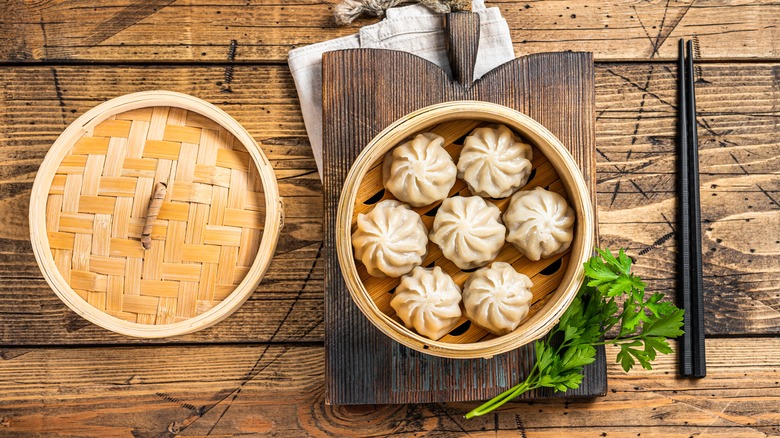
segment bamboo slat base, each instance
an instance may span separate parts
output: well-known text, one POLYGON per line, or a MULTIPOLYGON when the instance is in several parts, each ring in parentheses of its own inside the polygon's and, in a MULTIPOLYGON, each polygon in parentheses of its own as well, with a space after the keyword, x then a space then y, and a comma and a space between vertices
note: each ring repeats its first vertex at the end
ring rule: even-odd
MULTIPOLYGON (((506 242, 494 261, 510 263, 519 272, 528 276, 534 283, 532 289, 533 297, 528 319, 541 309, 558 286, 568 266, 570 249, 560 254, 534 262, 526 258, 510 243, 506 242)), ((388 199, 396 199, 390 192, 382 187, 382 159, 376 161, 361 181, 355 204, 352 231, 356 229, 357 214, 369 212, 377 202, 388 199)), ((359 276, 374 302, 382 312, 402 326, 402 322, 390 305, 393 294, 401 278, 378 278, 370 276, 362 262, 356 260, 359 276)), ((436 133, 445 139, 444 147, 456 163, 466 135, 479 126, 491 126, 491 123, 464 119, 440 124, 426 131, 436 133)), ((531 177, 522 190, 530 190, 536 187, 542 187, 560 194, 568 200, 568 196, 555 169, 541 152, 534 146, 531 177)), ((465 314, 453 330, 438 341, 456 344, 465 344, 493 339, 497 337, 469 321, 465 314)), ((427 254, 421 265, 427 267, 440 266, 462 288, 473 269, 464 271, 460 269, 451 261, 444 257, 438 245, 429 241, 427 254)), ((442 202, 437 202, 430 205, 412 209, 420 214, 427 230, 431 232, 436 212, 442 202)), ((473 196, 463 180, 457 179, 448 196, 473 196)), ((510 197, 500 199, 486 199, 504 212, 508 206, 510 197)))

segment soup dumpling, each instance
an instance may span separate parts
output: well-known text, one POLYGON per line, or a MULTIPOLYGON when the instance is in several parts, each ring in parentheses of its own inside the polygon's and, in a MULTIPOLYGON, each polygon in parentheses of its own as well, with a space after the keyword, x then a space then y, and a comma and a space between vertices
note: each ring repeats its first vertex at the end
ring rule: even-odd
POLYGON ((461 291, 457 284, 440 267, 436 266, 431 269, 415 267, 410 274, 403 277, 395 292, 390 304, 404 323, 407 328, 416 330, 420 334, 436 341, 455 328, 462 315, 459 304, 461 300, 461 291))
POLYGON ((504 244, 506 229, 501 222, 501 213, 498 207, 477 196, 469 197, 456 196, 444 200, 436 214, 430 239, 440 247, 444 256, 453 262, 461 269, 470 269, 485 265, 496 257, 504 244))
POLYGON ((427 132, 418 135, 413 139, 396 147, 385 156, 383 166, 383 181, 386 188, 398 199, 414 207, 419 207, 431 204, 447 197, 456 180, 457 169, 451 157, 444 148, 444 138, 433 133, 427 132))
POLYGON ((512 197, 503 218, 508 230, 506 240, 510 242, 526 257, 535 261, 561 253, 568 249, 573 239, 573 228, 575 221, 575 213, 562 196, 557 193, 538 187, 533 190, 516 192, 512 197))
POLYGON ((367 214, 359 214, 357 220, 357 229, 352 235, 352 243, 356 259, 360 260, 366 267, 369 274, 375 277, 398 277, 409 272, 416 266, 420 265, 427 252, 427 230, 419 215, 406 205, 394 200, 385 200, 376 204, 374 208, 367 214))
POLYGON ((484 267, 473 273, 464 285, 463 300, 466 315, 472 322, 496 335, 502 335, 512 332, 527 317, 532 296, 530 289, 533 285, 532 281, 525 275, 517 272, 510 264, 503 262, 495 262, 489 267, 484 267))
POLYGON ((458 177, 464 180, 473 194, 485 197, 496 198, 503 198, 509 196, 527 183, 532 169, 531 161, 533 154, 531 146, 519 140, 509 128, 503 125, 498 125, 494 127, 483 127, 475 129, 465 140, 457 165, 458 177))

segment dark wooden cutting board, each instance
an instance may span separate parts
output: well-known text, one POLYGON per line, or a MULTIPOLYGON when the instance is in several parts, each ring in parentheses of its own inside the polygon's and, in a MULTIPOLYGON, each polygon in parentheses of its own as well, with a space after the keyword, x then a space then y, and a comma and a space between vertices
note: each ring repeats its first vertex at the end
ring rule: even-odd
MULTIPOLYGON (((453 79, 437 66, 410 53, 375 49, 353 49, 326 53, 323 59, 324 204, 326 401, 330 404, 371 404, 445 402, 489 399, 521 381, 533 365, 533 346, 529 345, 489 359, 460 360, 435 357, 412 350, 393 341, 373 326, 352 301, 341 274, 336 252, 335 229, 339 198, 346 175, 361 149, 384 128, 405 115, 426 106, 450 100, 479 100, 502 104, 526 114, 543 124, 565 144, 581 168, 595 205, 594 67, 591 53, 568 52, 531 55, 504 64, 472 83, 473 71, 479 38, 478 15, 469 13, 448 14, 446 33, 453 79)), ((605 394, 607 387, 604 348, 599 347, 597 361, 585 368, 585 378, 580 388, 560 395, 575 397, 591 397, 605 394)), ((523 395, 528 399, 554 396, 551 390, 537 390, 523 395)))

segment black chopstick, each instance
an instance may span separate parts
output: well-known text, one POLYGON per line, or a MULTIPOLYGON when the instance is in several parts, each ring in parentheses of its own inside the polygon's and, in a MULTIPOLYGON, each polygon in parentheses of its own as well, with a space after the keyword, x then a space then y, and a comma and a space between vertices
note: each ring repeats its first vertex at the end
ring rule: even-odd
POLYGON ((680 348, 681 352, 681 375, 699 378, 706 376, 706 366, 702 266, 701 221, 698 160, 698 143, 692 42, 688 41, 685 48, 683 40, 679 40, 679 84, 680 182, 680 282, 682 291, 680 303, 685 310, 684 328, 685 332, 680 348))
POLYGON ((688 171, 688 156, 687 152, 688 142, 687 111, 686 101, 687 89, 684 40, 680 38, 679 43, 678 76, 678 141, 679 145, 678 154, 679 165, 678 174, 678 210, 680 214, 678 227, 680 231, 679 236, 679 264, 678 268, 679 290, 678 303, 681 308, 685 310, 683 324, 684 333, 679 343, 680 361, 680 375, 690 377, 693 373, 693 360, 691 319, 690 246, 689 184, 688 171))
POLYGON ((686 83, 688 91, 686 97, 688 132, 688 161, 690 185, 689 199, 691 231, 690 241, 691 249, 691 322, 693 333, 693 348, 694 364, 693 377, 700 378, 706 376, 705 338, 704 321, 704 312, 702 266, 701 218, 700 203, 699 169, 698 150, 697 120, 693 60, 693 48, 692 41, 688 40, 686 47, 687 62, 686 83))

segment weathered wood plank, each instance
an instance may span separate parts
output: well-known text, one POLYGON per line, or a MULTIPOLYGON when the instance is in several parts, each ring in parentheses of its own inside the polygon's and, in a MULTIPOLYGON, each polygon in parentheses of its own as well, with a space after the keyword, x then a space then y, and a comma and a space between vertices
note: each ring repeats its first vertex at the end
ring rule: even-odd
MULTIPOLYGON (((704 66, 696 67, 702 205, 706 325, 709 333, 741 333, 776 332, 780 326, 779 314, 780 274, 776 269, 780 260, 780 146, 777 136, 780 96, 777 65, 742 65, 719 68, 704 66), (755 99, 753 93, 760 88, 763 97, 755 99)), ((599 159, 597 166, 599 185, 599 214, 602 239, 614 246, 628 247, 638 260, 637 272, 645 278, 668 280, 667 287, 673 288, 676 259, 676 166, 675 141, 676 99, 674 70, 664 65, 637 65, 623 71, 617 65, 603 65, 597 85, 599 159)))
MULTIPOLYGON (((361 19, 350 27, 340 28, 332 23, 332 1, 299 0, 280 2, 272 0, 187 1, 163 0, 130 3, 119 0, 102 1, 98 4, 87 1, 26 2, 13 0, 0 7, 0 60, 10 62, 94 60, 124 62, 192 61, 199 62, 228 61, 232 40, 237 44, 233 59, 237 62, 283 62, 292 48, 355 33, 359 27, 377 20, 361 19)), ((696 3, 692 0, 639 2, 624 0, 593 4, 570 1, 487 1, 488 6, 498 6, 509 24, 516 53, 523 54, 569 50, 594 52, 596 60, 625 60, 672 59, 676 57, 676 39, 697 35, 697 56, 706 59, 778 59, 780 50, 775 42, 780 36, 780 5, 769 0, 753 1, 725 0, 696 3)))
MULTIPOLYGON (((0 69, 0 84, 5 91, 0 98, 0 286, 1 344, 135 342, 92 327, 61 304, 42 280, 28 242, 27 207, 32 180, 47 150, 66 125, 95 104, 121 93, 159 88, 190 93, 213 102, 235 117, 260 143, 276 169, 282 195, 288 199, 286 224, 280 239, 278 256, 259 290, 291 305, 298 293, 300 282, 314 263, 322 237, 321 186, 309 148, 291 78, 283 66, 235 67, 231 93, 224 93, 215 83, 224 79, 224 67, 120 67, 84 66, 78 67, 24 67, 0 69), (82 330, 68 332, 71 322, 82 330)), ((708 333, 777 333, 780 328, 780 307, 778 303, 780 244, 763 236, 780 234, 780 178, 777 170, 780 145, 776 132, 780 106, 779 66, 775 64, 726 65, 701 65, 697 87, 701 144, 702 210, 704 220, 705 278, 709 294, 708 333)), ((602 244, 612 247, 624 246, 638 259, 637 269, 654 290, 674 290, 675 238, 674 80, 671 65, 600 64, 596 71, 598 203, 602 244)), ((267 311, 259 291, 243 310, 199 338, 187 337, 173 341, 219 340, 225 342, 269 339, 280 319, 259 317, 267 311)), ((318 265, 306 287, 316 311, 285 321, 286 340, 321 322, 322 270, 318 265)), ((322 326, 311 332, 306 339, 321 339, 322 326)))
POLYGON ((325 372, 322 346, 253 345, 133 348, 0 349, 0 435, 19 438, 54 432, 63 436, 171 436, 250 434, 282 436, 358 436, 483 435, 556 437, 629 436, 683 436, 698 435, 733 437, 774 436, 780 434, 780 338, 708 339, 708 378, 700 380, 677 379, 674 355, 658 357, 653 371, 634 370, 627 376, 614 361, 618 349, 608 348, 610 394, 596 401, 554 400, 531 403, 510 403, 487 417, 468 420, 461 417, 477 403, 343 407, 325 405, 322 381, 325 372))

